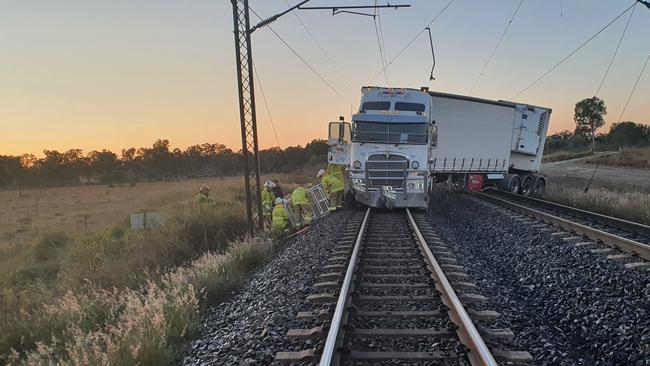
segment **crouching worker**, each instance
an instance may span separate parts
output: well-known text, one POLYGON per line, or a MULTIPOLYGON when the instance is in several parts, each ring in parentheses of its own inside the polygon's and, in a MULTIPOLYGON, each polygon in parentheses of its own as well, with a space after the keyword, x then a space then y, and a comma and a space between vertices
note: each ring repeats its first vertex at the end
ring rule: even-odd
POLYGON ((294 217, 294 222, 295 226, 299 229, 307 225, 310 225, 312 221, 312 216, 311 203, 308 196, 308 191, 304 188, 299 186, 293 191, 291 195, 291 199, 293 207, 294 217))
POLYGON ((318 178, 322 178, 322 184, 324 191, 328 194, 329 200, 329 210, 332 211, 342 208, 342 204, 343 196, 344 186, 343 182, 333 175, 327 175, 325 170, 321 169, 317 175, 318 178))
POLYGON ((215 202, 210 194, 210 189, 208 185, 203 183, 200 187, 199 192, 193 199, 193 203, 203 206, 214 207, 216 206, 216 202, 215 202))
POLYGON ((284 200, 278 197, 275 201, 275 206, 272 212, 272 229, 274 234, 280 235, 289 231, 288 224, 288 216, 285 210, 284 205, 284 200))

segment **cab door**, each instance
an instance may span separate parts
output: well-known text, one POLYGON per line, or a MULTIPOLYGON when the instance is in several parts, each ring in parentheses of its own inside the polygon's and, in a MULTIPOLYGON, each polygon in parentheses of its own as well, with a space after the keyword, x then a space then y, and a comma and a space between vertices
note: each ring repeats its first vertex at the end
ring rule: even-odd
POLYGON ((329 122, 328 147, 328 164, 338 164, 349 165, 351 158, 351 131, 350 124, 346 122, 329 122))

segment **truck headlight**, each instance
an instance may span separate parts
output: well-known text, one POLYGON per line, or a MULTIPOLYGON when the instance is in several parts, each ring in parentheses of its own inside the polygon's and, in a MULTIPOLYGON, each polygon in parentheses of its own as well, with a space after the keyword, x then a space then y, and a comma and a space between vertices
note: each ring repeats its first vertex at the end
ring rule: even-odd
POLYGON ((352 178, 351 181, 351 185, 353 189, 360 191, 366 191, 366 186, 363 178, 352 178))
POLYGON ((418 161, 414 161, 411 163, 411 167, 414 169, 418 169, 419 167, 419 163, 418 161))
POLYGON ((425 184, 424 180, 408 180, 406 186, 406 191, 409 193, 419 193, 424 192, 424 188, 425 184))
POLYGON ((353 162, 353 167, 356 169, 360 169, 361 167, 361 162, 357 160, 353 162))

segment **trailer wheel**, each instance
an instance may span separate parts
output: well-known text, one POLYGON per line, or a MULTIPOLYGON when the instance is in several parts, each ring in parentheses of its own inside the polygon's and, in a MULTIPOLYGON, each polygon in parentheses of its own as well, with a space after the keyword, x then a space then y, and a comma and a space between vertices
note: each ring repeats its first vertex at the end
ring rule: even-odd
POLYGON ((534 197, 538 198, 542 198, 544 194, 545 190, 545 179, 541 177, 536 177, 533 184, 532 189, 532 193, 530 194, 534 197))
POLYGON ((506 187, 509 192, 514 194, 518 194, 520 192, 521 184, 521 179, 518 175, 514 174, 510 176, 506 187))
POLYGON ((523 179, 521 186, 521 190, 520 194, 525 196, 529 196, 531 194, 533 186, 534 181, 532 176, 530 175, 526 175, 523 179))

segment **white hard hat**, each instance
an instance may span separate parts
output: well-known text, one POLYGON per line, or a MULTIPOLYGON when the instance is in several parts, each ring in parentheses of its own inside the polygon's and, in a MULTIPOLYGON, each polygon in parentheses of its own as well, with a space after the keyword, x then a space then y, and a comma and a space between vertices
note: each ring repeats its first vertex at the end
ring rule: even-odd
POLYGON ((275 204, 283 204, 284 202, 283 198, 279 197, 277 199, 276 197, 275 204))
POLYGON ((265 187, 269 188, 273 188, 275 185, 271 180, 267 180, 264 184, 265 187))
POLYGON ((324 169, 320 169, 317 174, 317 178, 319 178, 327 173, 326 172, 324 169))

